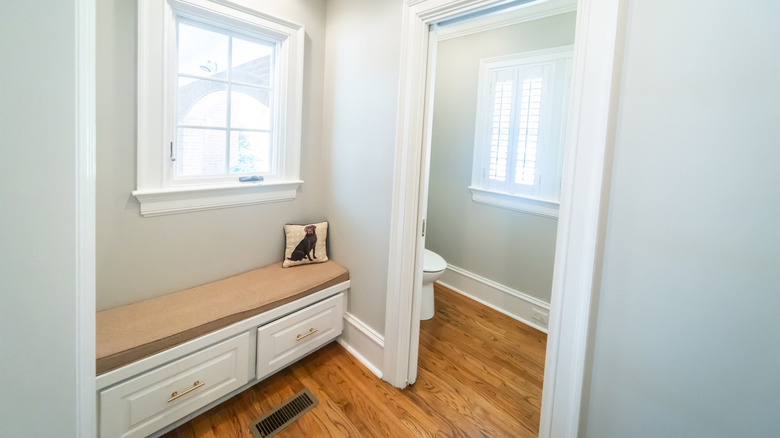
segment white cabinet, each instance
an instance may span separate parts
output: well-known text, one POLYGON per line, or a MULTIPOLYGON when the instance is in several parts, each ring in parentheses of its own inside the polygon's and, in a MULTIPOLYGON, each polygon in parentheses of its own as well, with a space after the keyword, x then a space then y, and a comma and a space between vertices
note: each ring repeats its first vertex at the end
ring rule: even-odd
POLYGON ((128 365, 104 375, 98 386, 99 420, 99 438, 125 438, 146 437, 172 427, 189 415, 212 407, 218 399, 232 395, 337 338, 342 333, 345 293, 322 292, 327 298, 317 300, 318 296, 314 295, 242 321, 128 365))
POLYGON ((125 438, 146 436, 242 386, 249 381, 248 368, 250 337, 248 332, 237 336, 111 387, 100 392, 100 437, 105 438, 121 437, 125 438))
POLYGON ((335 338, 342 332, 343 324, 343 308, 344 294, 339 294, 328 299, 322 301, 258 328, 257 333, 257 363, 256 378, 261 379, 280 369, 335 338))

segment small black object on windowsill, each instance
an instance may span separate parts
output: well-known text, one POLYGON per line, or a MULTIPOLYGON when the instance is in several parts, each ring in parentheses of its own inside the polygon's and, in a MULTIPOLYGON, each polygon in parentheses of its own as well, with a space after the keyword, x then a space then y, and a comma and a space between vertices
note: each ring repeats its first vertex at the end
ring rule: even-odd
POLYGON ((243 177, 239 177, 239 181, 242 182, 262 182, 264 177, 260 176, 245 176, 243 177))

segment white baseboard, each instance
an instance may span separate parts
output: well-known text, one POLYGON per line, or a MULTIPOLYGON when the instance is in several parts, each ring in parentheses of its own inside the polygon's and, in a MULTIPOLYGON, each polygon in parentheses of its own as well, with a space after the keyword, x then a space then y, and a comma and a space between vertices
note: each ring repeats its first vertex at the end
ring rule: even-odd
POLYGON ((447 269, 438 283, 452 290, 498 311, 542 332, 547 333, 550 304, 539 299, 460 268, 449 264, 447 269))
POLYGON ((344 313, 344 327, 341 335, 336 341, 379 378, 381 379, 383 374, 381 368, 375 364, 382 364, 384 353, 384 338, 358 318, 347 312, 344 313))

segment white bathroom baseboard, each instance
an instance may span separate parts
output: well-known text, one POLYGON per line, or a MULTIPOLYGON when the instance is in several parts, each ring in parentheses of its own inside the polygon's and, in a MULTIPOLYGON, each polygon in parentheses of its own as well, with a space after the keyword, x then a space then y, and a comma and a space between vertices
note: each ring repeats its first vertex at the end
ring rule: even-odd
POLYGON ((344 326, 342 334, 337 338, 337 342, 380 379, 381 379, 383 374, 381 368, 375 364, 382 364, 384 353, 384 338, 358 318, 347 312, 344 313, 344 326))
POLYGON ((437 283, 467 297, 483 304, 533 328, 547 333, 550 304, 539 299, 453 265, 448 265, 447 269, 437 283))

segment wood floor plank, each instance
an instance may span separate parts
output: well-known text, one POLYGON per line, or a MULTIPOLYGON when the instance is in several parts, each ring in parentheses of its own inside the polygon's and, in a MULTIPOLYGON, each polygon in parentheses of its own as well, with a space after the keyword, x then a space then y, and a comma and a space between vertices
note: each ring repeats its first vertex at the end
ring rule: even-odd
MULTIPOLYGON (((510 360, 504 357, 500 357, 494 354, 490 355, 477 345, 473 345, 469 342, 464 342, 443 337, 436 337, 422 330, 421 335, 421 348, 450 357, 457 357, 461 360, 472 363, 476 366, 483 368, 500 375, 501 383, 507 384, 507 380, 517 383, 519 387, 530 391, 541 387, 543 379, 543 365, 525 360, 510 360)), ((428 358, 426 354, 420 360, 420 364, 424 365, 428 358)))
MULTIPOLYGON (((471 345, 481 347, 487 353, 495 354, 517 360, 532 361, 543 366, 545 349, 538 346, 546 346, 546 335, 527 326, 518 323, 509 317, 452 292, 448 294, 457 295, 459 303, 442 300, 436 308, 437 317, 430 321, 434 325, 438 325, 434 332, 439 336, 446 339, 459 339, 464 337, 472 340, 471 345), (485 322, 492 321, 494 325, 509 326, 507 329, 500 330, 485 322), (480 311, 487 316, 481 316, 475 315, 474 311, 480 311), (496 313, 490 319, 488 311, 496 313), (510 326, 515 330, 507 331, 510 326), (459 300, 469 300, 464 302, 459 300)), ((447 296, 447 289, 440 286, 437 290, 440 295, 447 296)))
MULTIPOLYGON (((490 406, 500 409, 506 414, 515 417, 521 416, 527 418, 540 410, 540 406, 534 401, 521 397, 515 387, 509 386, 496 374, 494 370, 482 363, 475 364, 461 358, 436 354, 429 350, 428 359, 425 365, 420 366, 433 373, 441 374, 439 370, 447 370, 447 375, 456 375, 460 378, 459 382, 462 387, 470 388, 474 395, 489 402, 490 406)), ((541 386, 532 389, 536 391, 541 390, 541 386)))
POLYGON ((367 397, 363 397, 363 393, 351 377, 353 373, 341 366, 333 357, 333 345, 325 351, 329 356, 329 366, 325 367, 313 365, 309 363, 302 363, 294 367, 302 380, 310 385, 315 386, 319 392, 326 393, 342 410, 359 432, 364 436, 392 436, 394 418, 392 414, 384 403, 376 403, 367 397))
POLYGON ((169 432, 162 438, 250 438, 249 425, 265 413, 281 404, 304 387, 309 387, 320 404, 279 433, 279 437, 507 437, 517 438, 537 436, 540 412, 546 335, 494 310, 439 285, 435 285, 436 314, 433 319, 421 322, 418 376, 415 384, 400 390, 379 379, 339 345, 333 342, 287 368, 283 369, 229 400, 169 432))
POLYGON ((392 412, 397 420, 401 421, 409 430, 410 436, 429 436, 437 434, 440 428, 420 406, 410 403, 402 397, 403 393, 387 383, 378 379, 352 356, 340 354, 335 359, 346 369, 356 369, 361 373, 353 373, 351 382, 366 394, 377 392, 386 398, 386 405, 392 412))

